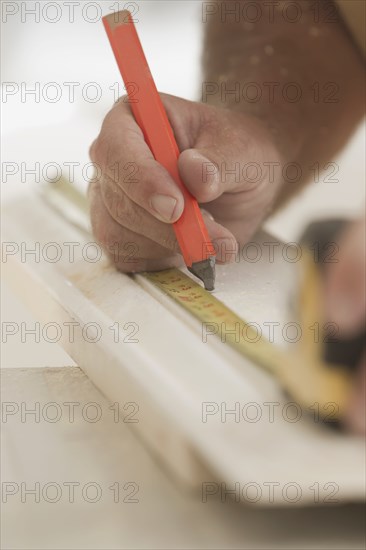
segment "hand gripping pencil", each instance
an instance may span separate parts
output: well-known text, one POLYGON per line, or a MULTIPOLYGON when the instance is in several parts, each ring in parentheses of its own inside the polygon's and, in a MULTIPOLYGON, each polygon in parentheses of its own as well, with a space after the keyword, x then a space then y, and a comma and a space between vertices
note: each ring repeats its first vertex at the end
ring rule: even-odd
POLYGON ((103 22, 122 77, 129 95, 131 109, 135 119, 142 131, 146 142, 150 148, 155 158, 169 173, 179 187, 184 197, 184 210, 178 221, 173 224, 174 230, 185 262, 189 270, 196 276, 202 280, 207 290, 213 290, 215 278, 215 251, 210 239, 200 210, 196 200, 185 187, 179 175, 178 164, 179 150, 170 123, 151 74, 130 13, 126 10, 103 17, 103 22))

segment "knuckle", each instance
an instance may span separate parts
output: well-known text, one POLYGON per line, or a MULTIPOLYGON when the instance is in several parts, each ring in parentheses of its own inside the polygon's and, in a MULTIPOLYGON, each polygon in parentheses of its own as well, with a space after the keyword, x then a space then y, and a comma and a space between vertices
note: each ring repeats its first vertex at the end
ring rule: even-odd
POLYGON ((96 194, 99 190, 99 183, 100 182, 95 179, 93 179, 89 181, 86 194, 87 195, 87 199, 89 204, 90 214, 93 215, 95 210, 95 205, 94 198, 96 194))
POLYGON ((108 161, 110 154, 110 147, 111 137, 108 132, 102 129, 101 133, 95 141, 93 145, 93 156, 92 160, 104 171, 104 167, 108 165, 108 161))
POLYGON ((129 197, 119 189, 115 190, 116 188, 111 179, 108 179, 109 184, 102 186, 102 194, 104 202, 110 214, 114 220, 126 227, 134 231, 138 228, 142 227, 146 221, 146 217, 143 210, 139 207, 135 205, 129 197))
POLYGON ((92 143, 89 148, 89 156, 92 161, 96 160, 95 159, 95 150, 97 139, 95 139, 92 143))
POLYGON ((129 99, 128 94, 123 94, 123 95, 119 97, 116 103, 116 105, 115 107, 120 109, 123 108, 125 109, 128 104, 129 99))
POLYGON ((176 254, 181 254, 181 251, 174 233, 172 229, 168 226, 168 231, 166 235, 162 238, 160 244, 164 247, 170 250, 176 254))
POLYGON ((89 152, 91 159, 101 170, 104 173, 107 169, 109 165, 112 161, 113 153, 113 145, 115 140, 114 135, 113 129, 108 126, 105 121, 103 125, 99 135, 94 141, 91 146, 89 152))

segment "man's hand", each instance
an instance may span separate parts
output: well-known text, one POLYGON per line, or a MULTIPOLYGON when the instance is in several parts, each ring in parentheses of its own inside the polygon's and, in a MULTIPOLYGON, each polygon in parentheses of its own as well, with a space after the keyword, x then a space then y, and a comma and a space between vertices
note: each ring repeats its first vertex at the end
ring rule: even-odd
MULTIPOLYGON (((358 334, 364 329, 366 320, 366 296, 365 237, 366 233, 365 220, 361 220, 348 226, 342 237, 339 246, 339 262, 330 265, 325 286, 327 314, 329 320, 337 324, 340 336, 347 338, 358 334)), ((353 392, 346 417, 343 422, 353 431, 366 434, 366 412, 365 408, 366 398, 366 357, 364 353, 356 375, 353 392)))
MULTIPOLYGON (((216 248, 218 262, 226 262, 234 259, 238 240, 242 244, 248 241, 268 213, 280 187, 279 169, 274 170, 274 162, 278 168, 280 157, 263 123, 250 116, 162 94, 162 98, 180 150, 179 169, 182 180, 204 209, 204 216, 210 236, 216 248)), ((107 115, 98 138, 91 146, 90 155, 98 167, 99 178, 90 185, 89 196, 93 231, 97 239, 113 258, 118 268, 125 272, 160 269, 180 265, 182 261, 172 225, 181 216, 184 206, 183 197, 178 186, 163 167, 154 159, 130 110, 127 99, 122 98, 107 115)))

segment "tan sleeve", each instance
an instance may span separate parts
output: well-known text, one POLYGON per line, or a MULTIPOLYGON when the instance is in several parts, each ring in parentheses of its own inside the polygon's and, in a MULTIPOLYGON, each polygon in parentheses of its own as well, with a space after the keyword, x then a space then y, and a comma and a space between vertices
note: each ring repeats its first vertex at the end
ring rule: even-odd
POLYGON ((353 36, 363 55, 366 56, 366 39, 365 35, 366 21, 366 0, 336 0, 343 18, 346 24, 353 36))

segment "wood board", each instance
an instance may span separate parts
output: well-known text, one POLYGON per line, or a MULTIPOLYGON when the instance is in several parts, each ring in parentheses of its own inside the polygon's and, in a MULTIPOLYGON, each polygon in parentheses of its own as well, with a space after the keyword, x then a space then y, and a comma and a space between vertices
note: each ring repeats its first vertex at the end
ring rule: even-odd
MULTIPOLYGON (((82 327, 89 323, 97 323, 103 336, 95 343, 86 342, 80 330, 75 331, 74 342, 63 333, 61 345, 112 402, 133 401, 139 404, 139 421, 134 426, 149 447, 169 468, 183 484, 201 490, 203 483, 214 480, 229 487, 253 484, 263 491, 257 504, 282 506, 360 500, 364 498, 364 442, 358 438, 345 435, 314 421, 314 416, 305 414, 296 422, 289 421, 288 415, 291 399, 285 395, 276 380, 214 338, 202 342, 202 328, 140 276, 133 278, 116 272, 113 266, 104 258, 94 263, 85 260, 81 252, 93 238, 61 217, 38 196, 30 194, 8 205, 4 215, 4 241, 32 247, 38 242, 41 249, 48 243, 75 243, 75 261, 70 262, 66 247, 58 262, 46 261, 42 254, 38 261, 29 256, 23 262, 20 254, 9 255, 3 266, 11 285, 43 323, 77 322, 82 327), (120 329, 119 342, 115 342, 116 332, 110 328, 117 322, 122 329, 128 322, 138 325, 137 342, 123 342, 127 333, 120 329), (202 413, 206 402, 220 411, 207 417, 204 423, 202 413), (270 482, 280 488, 279 496, 273 500, 267 488, 270 482), (291 491, 300 488, 297 496, 291 493, 288 499, 283 497, 282 489, 292 483, 291 491), (240 410, 239 420, 228 412, 237 402, 240 410), (261 418, 255 422, 251 421, 253 411, 261 411, 261 418), (276 413, 271 418, 268 404, 272 404, 276 413), (314 483, 319 497, 314 499, 314 483)), ((282 326, 294 317, 289 303, 293 299, 297 278, 296 265, 283 259, 283 248, 280 242, 273 262, 264 253, 258 262, 243 261, 219 268, 216 296, 249 321, 260 323, 277 322, 282 326)), ((263 233, 256 240, 263 250, 271 239, 263 233)), ((276 344, 285 345, 280 335, 276 344)))

